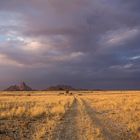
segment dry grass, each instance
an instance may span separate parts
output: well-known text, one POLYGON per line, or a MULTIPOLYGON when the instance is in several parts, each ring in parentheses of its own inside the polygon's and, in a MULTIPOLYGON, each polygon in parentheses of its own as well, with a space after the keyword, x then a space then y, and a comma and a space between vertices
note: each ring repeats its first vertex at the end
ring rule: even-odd
POLYGON ((18 96, 14 96, 8 97, 10 96, 4 96, 0 97, 0 119, 6 119, 21 118, 21 117, 25 118, 29 118, 40 117, 44 115, 46 116, 50 115, 54 115, 64 113, 66 109, 66 106, 70 106, 68 105, 72 103, 71 102, 73 97, 63 96, 57 97, 59 96, 54 95, 50 97, 49 95, 47 96, 21 96, 23 97, 18 96))
POLYGON ((20 139, 23 138, 23 139, 27 137, 28 139, 32 139, 36 140, 45 135, 46 130, 48 131, 52 131, 55 126, 71 105, 73 101, 73 96, 65 96, 51 95, 47 95, 45 96, 1 96, 0 99, 0 133, 4 134, 9 133, 9 130, 16 131, 18 127, 18 129, 17 133, 14 137, 14 133, 10 136, 17 138, 19 137, 20 139), (24 137, 23 133, 26 133, 24 129, 30 126, 27 131, 31 131, 27 133, 25 137, 24 137), (11 125, 10 127, 8 126, 11 125))
POLYGON ((72 139, 81 140, 93 140, 91 139, 100 140, 140 140, 140 92, 136 91, 97 91, 99 92, 91 91, 78 91, 80 92, 75 91, 73 96, 58 95, 59 92, 10 92, 2 92, 0 99, 0 140, 11 140, 15 139, 28 140, 41 140, 45 139, 49 140, 53 140, 54 135, 59 137, 58 140, 63 140, 67 137, 67 140, 74 140, 72 139), (60 137, 57 131, 55 130, 59 130, 60 137))
POLYGON ((106 94, 90 95, 82 97, 90 106, 93 111, 94 114, 104 127, 106 127, 108 131, 112 133, 114 135, 119 138, 136 140, 140 139, 140 93, 129 93, 129 92, 126 94, 116 94, 118 93, 112 94, 106 94), (115 133, 118 132, 117 134, 115 133))

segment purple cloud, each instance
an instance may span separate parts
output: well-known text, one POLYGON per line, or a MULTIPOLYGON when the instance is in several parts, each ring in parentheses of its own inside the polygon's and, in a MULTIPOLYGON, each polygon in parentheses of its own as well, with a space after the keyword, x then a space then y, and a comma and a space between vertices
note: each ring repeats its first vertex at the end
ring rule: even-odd
POLYGON ((139 38, 140 30, 140 16, 139 12, 140 6, 139 0, 125 2, 121 0, 73 0, 69 1, 61 0, 42 0, 38 1, 34 0, 27 1, 27 0, 5 0, 0 2, 0 68, 0 75, 2 75, 0 88, 5 87, 10 81, 29 81, 31 85, 37 88, 42 88, 47 85, 63 83, 69 84, 77 87, 100 88, 120 88, 124 89, 128 88, 133 88, 138 89, 140 81, 139 72, 140 65, 139 60, 140 49, 139 46, 140 42, 139 38))

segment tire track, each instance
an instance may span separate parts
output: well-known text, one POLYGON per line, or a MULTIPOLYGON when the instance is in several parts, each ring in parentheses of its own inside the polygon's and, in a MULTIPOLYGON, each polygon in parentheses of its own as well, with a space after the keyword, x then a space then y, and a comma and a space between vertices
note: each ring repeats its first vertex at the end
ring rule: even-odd
POLYGON ((54 131, 54 136, 53 134, 52 140, 77 140, 76 125, 76 119, 78 107, 77 99, 75 97, 73 104, 70 109, 65 115, 62 121, 56 128, 54 131))
POLYGON ((127 140, 129 139, 130 140, 134 138, 131 138, 132 133, 131 135, 131 133, 127 133, 123 132, 123 128, 124 130, 123 126, 118 128, 116 128, 118 126, 115 126, 115 124, 112 123, 110 119, 108 122, 108 124, 106 124, 102 121, 104 120, 102 120, 97 117, 97 113, 94 109, 94 108, 91 107, 89 102, 84 100, 83 98, 82 101, 85 107, 85 109, 92 123, 93 127, 94 128, 98 128, 100 131, 100 135, 103 140, 127 140), (115 129, 116 127, 115 131, 111 132, 113 131, 111 130, 109 124, 110 126, 110 122, 113 126, 114 125, 115 129))
POLYGON ((93 109, 93 107, 92 109, 88 102, 82 99, 82 101, 85 107, 85 109, 91 121, 92 125, 92 126, 94 129, 98 129, 99 133, 98 131, 98 134, 101 138, 103 140, 116 140, 114 136, 113 137, 112 133, 107 130, 106 126, 104 126, 102 122, 101 123, 100 119, 97 118, 97 114, 96 113, 93 109))
POLYGON ((84 104, 82 100, 80 98, 78 99, 79 107, 79 116, 77 116, 77 127, 79 131, 77 131, 79 135, 78 140, 103 140, 101 137, 101 135, 99 135, 99 129, 95 127, 93 127, 91 119, 87 113, 86 109, 87 109, 84 104))

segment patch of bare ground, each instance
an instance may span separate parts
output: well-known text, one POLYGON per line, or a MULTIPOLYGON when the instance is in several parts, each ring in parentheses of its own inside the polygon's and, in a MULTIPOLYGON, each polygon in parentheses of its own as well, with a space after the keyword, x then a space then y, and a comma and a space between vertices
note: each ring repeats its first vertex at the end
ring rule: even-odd
POLYGON ((133 135, 130 131, 128 131, 126 126, 122 124, 117 124, 119 123, 114 122, 111 120, 105 120, 104 122, 103 114, 106 112, 101 112, 95 111, 97 110, 92 107, 91 106, 89 101, 85 100, 82 99, 87 113, 90 118, 90 119, 92 122, 93 128, 98 128, 99 130, 99 135, 102 135, 102 139, 107 140, 138 140, 138 138, 133 135))
POLYGON ((31 131, 30 133, 31 127, 31 123, 33 123, 28 120, 23 120, 25 121, 21 120, 0 120, 0 140, 18 140, 22 138, 22 140, 30 139, 30 137, 31 131))

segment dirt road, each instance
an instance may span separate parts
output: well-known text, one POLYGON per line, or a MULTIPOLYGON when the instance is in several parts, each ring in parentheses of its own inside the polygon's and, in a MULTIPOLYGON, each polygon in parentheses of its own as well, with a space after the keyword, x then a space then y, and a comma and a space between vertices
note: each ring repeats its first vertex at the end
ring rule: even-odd
POLYGON ((127 138, 125 139, 120 133, 120 132, 122 129, 121 127, 117 128, 114 125, 114 132, 110 131, 112 130, 108 128, 109 126, 108 124, 104 124, 104 122, 97 117, 98 113, 91 107, 89 102, 86 101, 79 98, 80 97, 75 97, 75 100, 69 111, 67 112, 61 122, 56 128, 54 132, 54 134, 51 140, 118 140, 122 139, 124 140, 129 139, 129 136, 124 136, 127 138))
MULTIPOLYGON (((65 115, 63 119, 60 124, 56 127, 55 132, 52 138, 52 140, 107 140, 112 137, 109 137, 109 138, 104 134, 100 128, 96 123, 97 120, 93 119, 95 118, 92 118, 89 111, 91 111, 90 109, 85 102, 80 99, 81 98, 75 97, 75 100, 72 106, 68 112, 65 115)), ((109 135, 108 133, 107 135, 109 135)))

